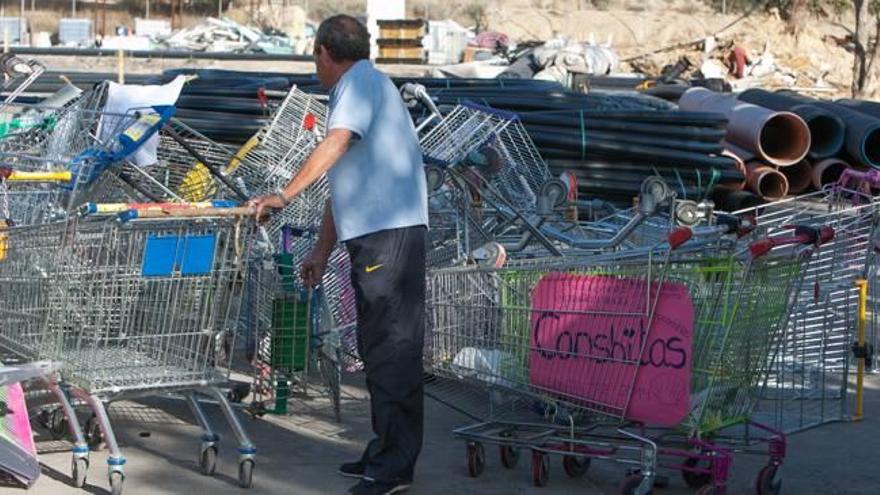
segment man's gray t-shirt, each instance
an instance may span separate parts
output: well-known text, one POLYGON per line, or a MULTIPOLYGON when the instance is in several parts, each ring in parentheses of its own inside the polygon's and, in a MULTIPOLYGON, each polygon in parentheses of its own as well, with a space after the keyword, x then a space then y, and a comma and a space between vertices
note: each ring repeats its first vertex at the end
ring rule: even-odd
POLYGON ((347 151, 328 173, 332 209, 338 240, 343 241, 384 230, 428 224, 427 189, 420 146, 412 120, 396 88, 388 77, 373 67, 369 61, 363 60, 353 64, 330 91, 328 129, 346 129, 356 135, 347 151))

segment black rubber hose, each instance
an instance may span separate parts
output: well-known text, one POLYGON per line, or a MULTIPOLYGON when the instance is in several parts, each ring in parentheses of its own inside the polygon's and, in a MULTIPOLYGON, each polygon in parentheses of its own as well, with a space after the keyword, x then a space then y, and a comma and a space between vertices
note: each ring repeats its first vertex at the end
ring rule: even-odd
POLYGON ((733 167, 728 168, 710 167, 706 168, 700 167, 663 166, 645 162, 592 161, 566 160, 549 160, 547 164, 551 171, 556 174, 566 171, 587 171, 591 173, 604 173, 609 174, 620 173, 637 174, 644 176, 658 174, 665 177, 672 177, 686 181, 694 181, 701 184, 716 182, 742 182, 746 179, 742 171, 733 167))
POLYGON ((664 124, 645 123, 603 118, 597 118, 585 113, 583 120, 576 116, 570 116, 573 118, 562 118, 558 115, 538 113, 519 114, 521 121, 528 126, 533 124, 538 125, 563 126, 568 128, 594 130, 617 131, 675 138, 679 138, 709 142, 719 142, 724 139, 726 132, 722 128, 664 124))
POLYGON ((814 159, 821 159, 837 155, 843 147, 846 133, 846 127, 843 121, 836 115, 815 105, 793 98, 781 93, 775 93, 759 89, 750 89, 743 92, 738 96, 739 100, 777 111, 789 111, 798 115, 808 124, 811 136, 810 157, 814 159))
POLYGON ((674 139, 662 136, 654 136, 632 133, 604 131, 581 130, 574 128, 564 128, 530 125, 526 125, 526 130, 536 144, 550 144, 565 147, 571 146, 580 149, 591 146, 595 142, 644 145, 667 149, 709 154, 723 152, 723 147, 720 141, 708 142, 674 139))

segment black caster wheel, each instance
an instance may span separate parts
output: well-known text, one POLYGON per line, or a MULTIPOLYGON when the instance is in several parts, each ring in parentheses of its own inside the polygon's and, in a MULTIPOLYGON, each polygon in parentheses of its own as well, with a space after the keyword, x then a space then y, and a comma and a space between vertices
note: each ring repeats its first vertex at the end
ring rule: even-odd
POLYGON ((49 431, 53 440, 59 440, 65 437, 68 431, 68 420, 65 415, 63 409, 59 408, 53 410, 49 418, 49 431))
POLYGON ((758 475, 756 483, 756 491, 757 495, 778 495, 781 493, 782 483, 782 479, 779 475, 779 470, 777 465, 767 465, 761 469, 758 475))
POLYGON ((591 458, 583 456, 566 455, 563 459, 563 467, 567 475, 572 478, 579 478, 584 476, 587 472, 590 466, 591 458))
MULTIPOLYGON (((637 495, 637 490, 641 485, 644 478, 641 474, 636 473, 627 476, 620 485, 619 491, 620 495, 637 495)), ((644 495, 652 495, 653 491, 650 487, 644 495)))
POLYGON ((71 474, 73 482, 73 486, 77 488, 82 488, 86 482, 89 464, 88 458, 72 458, 71 474))
POLYGON ((254 460, 249 459, 245 459, 239 462, 238 479, 238 483, 241 488, 250 488, 253 483, 253 473, 255 466, 254 460))
POLYGON ((549 478, 549 455, 541 452, 533 451, 532 456, 532 460, 531 471, 533 484, 537 487, 542 487, 547 485, 549 478))
POLYGON ((99 422, 95 416, 91 416, 86 423, 84 429, 85 440, 92 451, 97 451, 101 449, 102 441, 102 434, 99 422))
POLYGON ((509 446, 500 446, 499 451, 501 462, 504 467, 508 469, 514 468, 517 464, 519 460, 520 455, 519 450, 513 447, 509 446))
POLYGON ((199 458, 199 467, 202 474, 207 476, 211 476, 215 473, 217 456, 218 452, 216 446, 209 446, 201 450, 199 458))
POLYGON ((109 482, 111 489, 111 495, 122 495, 123 491, 124 475, 122 472, 112 472, 109 476, 109 482))
POLYGON ((712 478, 711 474, 699 473, 689 470, 690 469, 697 468, 712 469, 712 462, 708 460, 695 457, 691 457, 686 459, 683 463, 685 467, 681 472, 683 480, 688 487, 695 489, 697 489, 709 484, 712 482, 712 478))
POLYGON ((467 444, 467 461, 468 475, 475 478, 480 476, 484 470, 485 464, 485 455, 483 445, 479 443, 473 442, 467 444))
POLYGON ((718 493, 718 489, 713 485, 704 485, 695 492, 695 495, 715 495, 718 493))

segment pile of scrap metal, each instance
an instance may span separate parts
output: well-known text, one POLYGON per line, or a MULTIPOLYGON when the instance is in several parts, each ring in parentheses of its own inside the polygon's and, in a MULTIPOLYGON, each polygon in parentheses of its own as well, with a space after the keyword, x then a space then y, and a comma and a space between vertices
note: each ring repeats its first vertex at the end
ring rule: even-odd
POLYGON ((275 34, 265 34, 254 28, 246 27, 227 18, 219 19, 208 17, 201 23, 190 28, 180 30, 168 37, 156 41, 160 46, 175 50, 215 52, 265 53, 294 53, 288 37, 275 34))

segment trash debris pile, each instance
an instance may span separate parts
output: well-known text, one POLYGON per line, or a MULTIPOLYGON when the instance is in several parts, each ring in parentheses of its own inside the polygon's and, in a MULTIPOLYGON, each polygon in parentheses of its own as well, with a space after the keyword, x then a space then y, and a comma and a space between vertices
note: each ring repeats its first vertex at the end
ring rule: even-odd
POLYGON ((177 50, 208 52, 259 53, 284 54, 293 54, 294 50, 290 38, 283 34, 267 34, 252 28, 241 25, 227 18, 219 19, 209 17, 202 22, 192 27, 180 30, 167 37, 159 37, 155 39, 156 47, 177 50))

